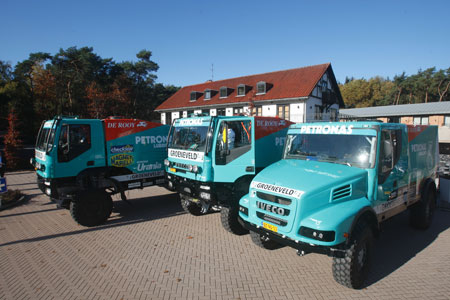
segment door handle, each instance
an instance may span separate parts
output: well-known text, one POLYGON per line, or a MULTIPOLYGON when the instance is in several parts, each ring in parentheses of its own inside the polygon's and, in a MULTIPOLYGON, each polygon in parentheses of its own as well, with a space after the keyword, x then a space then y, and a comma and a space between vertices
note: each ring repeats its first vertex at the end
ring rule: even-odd
POLYGON ((245 170, 247 172, 254 172, 254 167, 252 166, 247 166, 245 170))

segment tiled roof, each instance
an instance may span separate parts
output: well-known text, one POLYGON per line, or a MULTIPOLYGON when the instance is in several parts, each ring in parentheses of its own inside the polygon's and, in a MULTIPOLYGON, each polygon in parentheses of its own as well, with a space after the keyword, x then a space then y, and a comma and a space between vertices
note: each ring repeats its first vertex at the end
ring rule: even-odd
POLYGON ((253 100, 255 104, 259 101, 285 99, 293 98, 308 97, 325 72, 329 69, 331 70, 329 78, 337 91, 341 103, 342 101, 330 63, 293 69, 260 74, 215 81, 209 81, 204 83, 183 87, 177 92, 156 108, 156 111, 165 110, 206 106, 207 105, 219 105, 235 103, 241 103, 246 104, 253 100), (190 101, 190 96, 191 92, 203 92, 208 89, 214 90, 218 92, 209 100, 204 100, 204 94, 195 101, 190 101), (256 95, 257 82, 263 81, 273 86, 264 94, 260 95, 256 95), (244 84, 253 88, 243 96, 237 97, 237 85, 244 84), (221 87, 226 87, 234 89, 228 97, 219 99, 221 87))
POLYGON ((450 114, 450 104, 449 100, 444 102, 434 102, 415 104, 391 105, 387 106, 367 107, 363 108, 343 109, 340 110, 340 114, 345 116, 364 117, 368 118, 371 117, 405 116, 422 115, 437 115, 450 114))

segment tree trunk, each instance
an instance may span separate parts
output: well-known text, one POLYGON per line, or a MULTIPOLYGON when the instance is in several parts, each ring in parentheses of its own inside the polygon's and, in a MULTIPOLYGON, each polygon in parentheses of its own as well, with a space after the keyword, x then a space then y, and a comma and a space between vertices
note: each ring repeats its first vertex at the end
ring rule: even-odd
POLYGON ((443 79, 439 84, 438 88, 438 92, 440 96, 439 101, 440 102, 442 101, 446 94, 448 90, 450 85, 450 80, 447 84, 445 90, 441 92, 440 88, 442 84, 444 81, 443 79))

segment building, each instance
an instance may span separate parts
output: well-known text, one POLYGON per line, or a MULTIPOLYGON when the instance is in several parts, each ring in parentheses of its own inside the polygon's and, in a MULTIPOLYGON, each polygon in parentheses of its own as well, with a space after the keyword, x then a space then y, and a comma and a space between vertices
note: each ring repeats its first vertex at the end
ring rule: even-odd
POLYGON ((221 115, 229 116, 243 114, 262 116, 276 116, 296 122, 305 122, 322 120, 326 121, 337 120, 340 108, 345 106, 330 63, 319 65, 234 78, 217 81, 208 81, 204 83, 183 87, 155 109, 161 113, 161 123, 169 124, 175 119, 201 113, 214 116, 221 115))
POLYGON ((393 105, 361 108, 345 109, 340 109, 340 120, 366 119, 376 119, 385 122, 403 123, 413 125, 435 125, 439 126, 439 143, 450 143, 450 102, 446 101, 444 102, 434 102, 415 104, 393 105))

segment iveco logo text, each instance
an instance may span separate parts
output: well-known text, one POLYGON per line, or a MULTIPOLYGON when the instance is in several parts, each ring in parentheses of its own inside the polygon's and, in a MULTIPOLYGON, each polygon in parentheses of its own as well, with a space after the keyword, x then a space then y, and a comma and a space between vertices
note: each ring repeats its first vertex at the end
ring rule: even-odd
POLYGON ((353 125, 345 126, 347 125, 323 125, 325 126, 317 125, 312 125, 308 126, 302 126, 300 132, 300 133, 313 134, 352 134, 353 125))
POLYGON ((287 215, 287 214, 284 208, 279 207, 269 204, 264 203, 257 201, 257 207, 260 209, 276 214, 283 216, 287 215))

